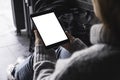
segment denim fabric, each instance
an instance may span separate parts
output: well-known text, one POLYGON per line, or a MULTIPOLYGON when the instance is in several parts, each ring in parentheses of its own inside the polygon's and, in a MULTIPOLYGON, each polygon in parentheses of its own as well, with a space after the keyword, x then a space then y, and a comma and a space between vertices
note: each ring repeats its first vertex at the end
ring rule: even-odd
POLYGON ((15 79, 18 80, 32 80, 33 78, 33 71, 34 73, 33 68, 33 55, 30 56, 22 63, 16 66, 15 73, 15 79))

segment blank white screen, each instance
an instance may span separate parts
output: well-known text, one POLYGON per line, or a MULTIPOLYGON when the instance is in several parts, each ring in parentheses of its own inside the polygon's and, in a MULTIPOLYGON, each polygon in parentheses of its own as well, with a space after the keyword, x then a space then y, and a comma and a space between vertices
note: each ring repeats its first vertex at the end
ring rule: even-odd
POLYGON ((58 20, 57 19, 57 18, 54 13, 53 11, 52 13, 50 13, 42 15, 35 17, 32 18, 41 36, 46 46, 48 46, 55 43, 60 42, 67 39, 67 37, 62 28, 58 20))

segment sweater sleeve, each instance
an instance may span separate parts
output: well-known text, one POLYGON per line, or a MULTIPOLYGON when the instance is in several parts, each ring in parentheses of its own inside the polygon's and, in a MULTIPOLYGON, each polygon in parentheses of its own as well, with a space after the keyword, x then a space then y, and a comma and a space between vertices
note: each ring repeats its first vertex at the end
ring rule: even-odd
POLYGON ((87 45, 82 41, 78 38, 76 38, 70 46, 70 53, 73 53, 80 50, 87 48, 87 45))
POLYGON ((55 63, 50 61, 42 61, 37 63, 35 68, 34 69, 34 75, 33 80, 45 80, 43 79, 48 80, 47 78, 49 78, 54 71, 54 69, 55 63))
POLYGON ((49 49, 51 50, 47 50, 43 47, 45 46, 40 45, 35 47, 34 59, 34 63, 33 67, 34 73, 33 80, 56 80, 58 76, 59 77, 61 75, 58 75, 62 73, 60 72, 63 72, 64 68, 70 64, 67 63, 71 61, 67 61, 70 59, 63 59, 57 60, 57 64, 56 61, 56 59, 54 55, 54 50, 49 49))
POLYGON ((33 68, 34 72, 34 75, 33 80, 41 79, 39 80, 41 80, 45 77, 46 78, 51 74, 53 73, 56 60, 55 51, 52 49, 44 49, 46 48, 42 45, 39 45, 35 47, 34 60, 33 68))

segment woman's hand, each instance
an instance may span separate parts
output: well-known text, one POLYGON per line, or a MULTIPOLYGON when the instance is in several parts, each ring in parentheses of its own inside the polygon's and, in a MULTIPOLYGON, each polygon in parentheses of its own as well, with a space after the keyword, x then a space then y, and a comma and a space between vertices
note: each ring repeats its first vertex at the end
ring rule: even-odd
POLYGON ((67 44, 62 45, 63 47, 69 51, 70 51, 70 47, 73 42, 75 38, 76 37, 74 37, 69 33, 67 31, 65 32, 68 37, 70 41, 70 42, 65 43, 67 44))
POLYGON ((41 41, 40 36, 37 30, 34 30, 35 38, 35 46, 42 44, 43 44, 42 39, 41 41))
POLYGON ((74 39, 76 38, 74 37, 69 33, 66 31, 65 32, 67 35, 70 41, 70 43, 73 43, 74 39))

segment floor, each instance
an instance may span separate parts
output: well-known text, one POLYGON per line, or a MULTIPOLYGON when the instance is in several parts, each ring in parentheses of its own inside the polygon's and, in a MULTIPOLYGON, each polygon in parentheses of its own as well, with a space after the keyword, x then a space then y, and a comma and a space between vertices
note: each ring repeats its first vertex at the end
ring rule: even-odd
POLYGON ((13 23, 12 14, 11 8, 10 5, 11 5, 10 2, 12 0, 7 0, 5 1, 6 3, 4 4, 4 0, 0 0, 0 80, 7 80, 7 73, 6 73, 7 71, 6 70, 9 64, 10 64, 14 63, 19 56, 29 56, 31 53, 27 50, 29 50, 29 40, 26 33, 27 33, 25 29, 24 31, 23 29, 22 34, 21 36, 17 36, 15 31, 16 29, 13 23))

